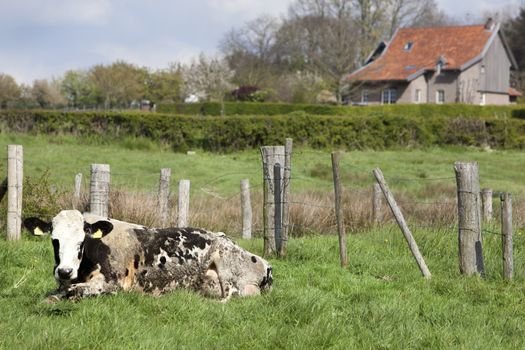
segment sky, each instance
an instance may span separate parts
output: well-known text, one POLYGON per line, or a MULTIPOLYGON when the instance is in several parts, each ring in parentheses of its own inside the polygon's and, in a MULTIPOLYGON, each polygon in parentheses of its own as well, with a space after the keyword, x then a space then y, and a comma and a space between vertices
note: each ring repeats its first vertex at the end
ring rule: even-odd
MULTIPOLYGON (((283 17, 293 0, 0 0, 0 73, 10 74, 20 83, 31 84, 34 79, 49 79, 58 77, 70 69, 87 69, 96 64, 108 64, 119 59, 141 66, 146 66, 155 69, 166 68, 170 62, 189 62, 201 52, 211 55, 218 54, 218 43, 232 27, 241 27, 244 23, 264 14, 283 17)), ((474 16, 480 16, 483 12, 506 7, 518 7, 525 0, 436 0, 441 9, 454 16, 464 16, 467 12, 474 16)))

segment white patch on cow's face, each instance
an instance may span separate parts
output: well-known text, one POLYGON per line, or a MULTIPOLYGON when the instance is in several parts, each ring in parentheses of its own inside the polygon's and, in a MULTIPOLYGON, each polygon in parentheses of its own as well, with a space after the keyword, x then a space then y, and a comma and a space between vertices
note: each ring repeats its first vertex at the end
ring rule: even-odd
POLYGON ((51 235, 52 240, 56 240, 57 244, 54 242, 55 249, 59 248, 57 253, 55 250, 55 255, 59 258, 59 262, 54 271, 54 275, 57 280, 73 280, 77 277, 82 255, 81 249, 85 238, 84 225, 84 220, 82 215, 79 211, 73 210, 64 210, 54 217, 52 223, 53 229, 51 235))

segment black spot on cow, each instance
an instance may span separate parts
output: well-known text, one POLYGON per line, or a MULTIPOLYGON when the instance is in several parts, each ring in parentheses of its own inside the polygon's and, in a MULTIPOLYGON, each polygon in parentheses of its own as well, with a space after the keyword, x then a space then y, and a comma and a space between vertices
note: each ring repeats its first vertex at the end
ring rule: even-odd
POLYGON ((252 262, 255 263, 257 262, 257 260, 255 256, 252 256, 251 259, 252 262))
POLYGON ((162 256, 160 259, 160 262, 163 266, 166 262, 166 257, 162 256))
POLYGON ((197 256, 189 252, 196 247, 201 249, 205 249, 207 245, 211 245, 211 241, 205 236, 206 231, 192 228, 167 228, 155 230, 135 229, 136 236, 144 249, 144 258, 146 266, 153 266, 157 256, 165 251, 168 256, 178 258, 180 264, 188 260, 195 260, 197 256))
POLYGON ((60 263, 59 250, 60 244, 58 239, 52 239, 52 243, 54 251, 55 267, 59 265, 60 263))
POLYGON ((135 254, 134 257, 134 268, 137 269, 138 269, 139 265, 140 257, 138 254, 135 254))
POLYGON ((111 249, 99 239, 93 239, 87 236, 84 241, 84 252, 78 272, 77 280, 73 281, 73 283, 85 282, 90 274, 92 272, 97 268, 97 264, 100 265, 100 272, 109 279, 116 279, 117 275, 116 271, 112 271, 109 260, 111 249))
POLYGON ((125 277, 128 277, 129 275, 129 271, 127 268, 125 271, 125 277))

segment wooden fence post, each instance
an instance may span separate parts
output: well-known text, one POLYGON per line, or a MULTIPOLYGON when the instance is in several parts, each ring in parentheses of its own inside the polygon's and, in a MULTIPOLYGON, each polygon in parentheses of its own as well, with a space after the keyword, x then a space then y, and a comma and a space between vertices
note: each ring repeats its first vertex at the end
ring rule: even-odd
POLYGON ((291 197, 291 175, 292 165, 291 160, 293 144, 293 138, 286 138, 285 143, 285 149, 284 172, 283 178, 282 213, 282 229, 281 246, 278 255, 282 257, 286 255, 290 224, 289 216, 290 214, 289 210, 290 204, 289 202, 291 197))
POLYGON ((183 180, 185 179, 179 181, 179 187, 178 206, 177 227, 187 227, 188 225, 189 212, 190 192, 190 180, 183 180))
POLYGON ((79 174, 76 174, 74 182, 75 189, 74 190, 73 203, 73 207, 74 209, 78 209, 78 206, 80 202, 81 189, 82 179, 82 173, 77 173, 79 174))
POLYGON ((477 162, 456 162, 454 166, 457 184, 458 212, 459 227, 458 231, 459 255, 459 264, 460 272, 465 275, 471 275, 479 273, 483 276, 484 271, 482 250, 481 229, 481 204, 478 167, 477 162))
POLYGON ((335 152, 332 152, 331 155, 333 174, 334 188, 335 206, 335 210, 337 226, 339 241, 339 247, 341 268, 347 266, 348 262, 346 248, 346 235, 343 220, 341 199, 342 193, 340 177, 339 168, 339 153, 335 152))
POLYGON ((382 219, 382 194, 380 185, 378 183, 374 183, 373 189, 372 204, 372 211, 373 223, 377 224, 381 223, 382 219))
POLYGON ((107 164, 92 164, 91 167, 90 192, 90 212, 95 215, 107 217, 109 213, 109 201, 110 179, 110 166, 107 164))
POLYGON ((511 280, 513 277, 513 236, 512 213, 512 197, 510 193, 503 193, 500 195, 501 203, 501 219, 502 241, 503 263, 503 277, 508 280, 511 280))
POLYGON ((23 146, 19 145, 8 145, 8 190, 7 188, 8 196, 7 227, 7 240, 20 240, 21 236, 22 199, 23 193, 23 146))
POLYGON ((160 172, 159 186, 158 199, 158 204, 160 215, 161 222, 161 226, 165 227, 167 225, 169 217, 169 192, 171 172, 171 168, 162 168, 160 172))
POLYGON ((485 222, 489 222, 492 220, 493 212, 492 197, 493 193, 492 189, 486 189, 488 188, 481 190, 482 207, 483 219, 485 222))
POLYGON ((386 200, 404 236, 420 270, 423 275, 427 279, 431 277, 431 274, 425 262, 423 257, 420 252, 417 244, 410 230, 407 225, 403 215, 396 202, 395 199, 389 189, 382 173, 380 169, 376 168, 373 173, 377 181, 380 186, 386 200))
POLYGON ((268 257, 272 254, 276 253, 275 234, 274 230, 275 218, 275 196, 281 196, 283 193, 275 193, 275 190, 273 180, 273 170, 275 164, 285 164, 285 146, 264 146, 260 148, 263 163, 264 193, 263 211, 264 231, 264 251, 263 256, 268 257))
POLYGON ((241 193, 241 198, 242 220, 242 239, 251 239, 252 231, 252 211, 250 195, 250 185, 248 179, 242 179, 240 183, 241 193))

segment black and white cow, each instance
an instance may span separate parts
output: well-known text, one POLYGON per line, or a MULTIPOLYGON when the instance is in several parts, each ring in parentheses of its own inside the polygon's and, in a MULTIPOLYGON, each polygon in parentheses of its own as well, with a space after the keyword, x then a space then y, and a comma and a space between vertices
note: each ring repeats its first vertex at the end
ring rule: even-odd
POLYGON ((222 233, 216 233, 194 228, 175 228, 153 229, 112 219, 106 219, 74 210, 64 210, 54 217, 51 223, 47 223, 37 218, 24 219, 24 224, 34 235, 41 235, 47 232, 51 233, 55 259, 54 276, 60 287, 49 297, 56 299, 76 299, 81 297, 111 293, 121 290, 134 290, 158 295, 177 288, 188 288, 201 293, 206 296, 227 300, 232 296, 246 296, 259 294, 269 290, 272 284, 272 269, 268 262, 260 257, 250 253, 237 245, 222 233))

